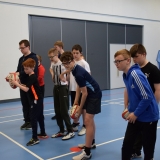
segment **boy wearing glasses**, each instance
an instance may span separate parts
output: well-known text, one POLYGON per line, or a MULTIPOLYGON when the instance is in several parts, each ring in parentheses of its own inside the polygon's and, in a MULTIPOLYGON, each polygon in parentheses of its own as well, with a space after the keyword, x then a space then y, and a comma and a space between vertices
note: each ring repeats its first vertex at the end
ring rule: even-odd
POLYGON ((58 53, 57 49, 53 48, 49 50, 48 55, 52 63, 52 79, 54 83, 53 96, 54 94, 54 106, 56 117, 57 123, 59 127, 60 131, 55 134, 52 135, 52 138, 63 137, 62 140, 67 140, 75 136, 75 134, 73 131, 68 112, 69 107, 69 103, 68 86, 68 82, 62 82, 59 77, 61 73, 65 72, 65 68, 62 64, 62 63, 58 57, 58 53), (63 133, 65 132, 64 127, 63 120, 65 124, 68 132, 67 134, 63 133))
MULTIPOLYGON (((15 71, 19 73, 19 76, 21 83, 25 85, 27 83, 29 76, 24 72, 24 68, 22 64, 25 61, 29 58, 30 58, 34 59, 36 63, 34 68, 34 72, 37 76, 38 68, 38 60, 35 53, 31 52, 30 49, 30 45, 29 41, 24 39, 19 42, 19 48, 21 52, 23 55, 24 56, 20 57, 18 64, 17 71, 15 71)), ((23 130, 26 129, 31 129, 30 116, 30 106, 31 108, 29 101, 29 99, 26 92, 21 89, 20 90, 20 96, 21 100, 24 119, 25 123, 19 128, 23 130)))
POLYGON ((79 65, 75 63, 73 55, 71 52, 65 52, 61 55, 61 59, 62 63, 68 71, 71 71, 77 83, 76 91, 76 95, 74 103, 75 104, 73 105, 78 104, 81 92, 82 94, 80 104, 77 111, 78 115, 80 116, 82 112, 82 108, 85 107, 86 111, 85 117, 86 133, 86 138, 85 147, 84 151, 80 154, 74 157, 73 156, 73 160, 79 160, 86 159, 84 160, 90 159, 92 155, 90 150, 95 136, 95 127, 94 118, 95 114, 97 114, 101 112, 101 101, 102 93, 98 84, 84 68, 79 65))
POLYGON ((131 55, 129 51, 125 49, 119 51, 117 51, 114 56, 115 60, 114 62, 116 66, 119 71, 123 71, 123 78, 126 88, 126 92, 127 90, 129 104, 128 105, 128 109, 130 113, 126 120, 128 120, 128 123, 123 143, 122 148, 122 160, 130 160, 133 148, 134 143, 136 138, 139 133, 142 133, 143 137, 143 142, 142 142, 144 150, 144 160, 153 160, 154 155, 154 151, 156 139, 157 124, 159 117, 159 111, 157 103, 155 97, 149 84, 145 76, 138 65, 136 64, 131 67, 130 68, 131 59, 131 55))

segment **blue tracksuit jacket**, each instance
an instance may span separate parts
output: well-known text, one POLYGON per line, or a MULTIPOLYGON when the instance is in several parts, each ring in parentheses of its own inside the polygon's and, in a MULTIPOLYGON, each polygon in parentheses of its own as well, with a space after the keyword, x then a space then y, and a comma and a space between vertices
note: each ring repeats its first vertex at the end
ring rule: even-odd
POLYGON ((135 116, 137 116, 137 120, 143 122, 150 122, 155 121, 159 119, 159 111, 157 103, 152 90, 149 84, 147 79, 144 74, 141 70, 138 64, 134 64, 128 71, 127 74, 123 73, 123 79, 127 89, 129 101, 129 107, 128 105, 129 112, 134 112, 135 116))

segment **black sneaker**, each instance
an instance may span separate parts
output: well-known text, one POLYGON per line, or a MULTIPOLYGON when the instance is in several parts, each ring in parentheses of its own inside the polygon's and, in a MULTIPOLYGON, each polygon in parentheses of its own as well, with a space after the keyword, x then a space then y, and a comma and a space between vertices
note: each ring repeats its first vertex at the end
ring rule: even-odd
POLYGON ((25 122, 20 128, 20 129, 25 130, 27 125, 29 124, 29 122, 25 122))
POLYGON ((47 134, 45 133, 43 134, 41 133, 36 135, 40 138, 46 139, 47 138, 48 138, 47 134))
POLYGON ((31 123, 28 123, 25 128, 27 130, 33 129, 32 128, 31 123))
POLYGON ((131 157, 131 159, 137 158, 141 158, 142 157, 141 153, 133 153, 131 157))
POLYGON ((55 120, 56 119, 56 115, 55 115, 50 119, 55 120))
POLYGON ((25 145, 30 146, 32 146, 39 143, 40 142, 39 139, 33 139, 33 138, 25 145))

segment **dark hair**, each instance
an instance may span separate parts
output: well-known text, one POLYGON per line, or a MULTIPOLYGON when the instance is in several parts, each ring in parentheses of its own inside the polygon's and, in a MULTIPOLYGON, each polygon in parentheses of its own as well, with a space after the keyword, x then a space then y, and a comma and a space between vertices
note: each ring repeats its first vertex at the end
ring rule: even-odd
POLYGON ((29 47, 28 46, 30 47, 30 44, 28 40, 24 39, 25 40, 21 40, 19 43, 19 45, 23 44, 24 42, 25 47, 29 47))
POLYGON ((134 45, 130 48, 131 57, 135 57, 137 53, 138 54, 145 54, 143 53, 147 54, 146 51, 145 47, 141 44, 138 44, 138 43, 134 45))
POLYGON ((34 68, 36 64, 35 60, 31 58, 29 58, 21 64, 25 67, 27 67, 34 68))
POLYGON ((72 48, 72 52, 75 48, 75 50, 79 50, 80 53, 82 53, 82 47, 78 44, 74 45, 72 48))
POLYGON ((65 51, 61 56, 60 58, 61 62, 66 62, 73 61, 74 57, 73 59, 73 54, 69 51, 65 51))

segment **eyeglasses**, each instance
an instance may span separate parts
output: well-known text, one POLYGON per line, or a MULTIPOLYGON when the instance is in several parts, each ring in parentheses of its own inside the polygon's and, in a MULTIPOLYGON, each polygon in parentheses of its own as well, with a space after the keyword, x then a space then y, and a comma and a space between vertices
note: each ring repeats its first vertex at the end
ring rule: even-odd
POLYGON ((20 47, 19 50, 22 50, 26 48, 26 46, 24 47, 20 47))
POLYGON ((52 56, 49 56, 50 59, 54 58, 56 55, 52 56))
POLYGON ((124 59, 122 60, 115 60, 114 63, 117 64, 121 64, 119 63, 128 59, 124 59))
POLYGON ((63 66, 69 65, 72 61, 70 61, 68 62, 62 63, 63 66))

